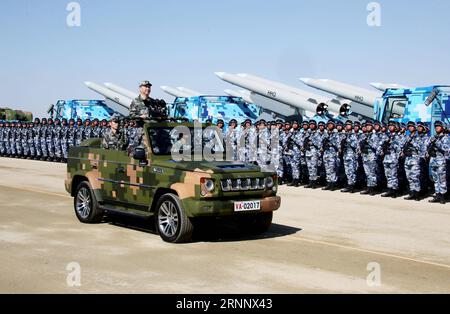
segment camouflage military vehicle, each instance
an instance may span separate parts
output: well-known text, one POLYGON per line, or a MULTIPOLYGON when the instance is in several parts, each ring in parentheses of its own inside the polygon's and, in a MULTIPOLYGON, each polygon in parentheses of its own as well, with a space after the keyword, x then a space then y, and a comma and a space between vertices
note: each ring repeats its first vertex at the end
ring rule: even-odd
POLYGON ((27 121, 32 121, 33 119, 33 114, 30 112, 26 112, 19 110, 15 110, 7 108, 0 108, 0 120, 9 121, 22 121, 20 122, 27 121))
POLYGON ((277 183, 275 173, 262 172, 258 166, 236 162, 174 161, 171 153, 174 144, 172 132, 174 127, 182 125, 194 133, 194 125, 190 123, 154 122, 146 122, 144 126, 144 148, 136 148, 131 158, 126 151, 100 149, 101 139, 86 140, 81 147, 70 148, 67 169, 68 173, 64 188, 74 197, 74 207, 77 218, 84 223, 99 223, 107 212, 116 212, 148 217, 154 217, 156 229, 164 241, 175 243, 190 241, 198 217, 231 217, 238 220, 238 225, 255 233, 263 233, 271 226, 273 212, 280 207, 281 199, 277 195, 277 183))
POLYGON ((108 106, 104 100, 58 100, 55 105, 51 105, 48 110, 49 116, 54 119, 68 119, 66 120, 75 119, 81 119, 83 120, 88 119, 92 120, 96 118, 100 120, 105 119, 109 120, 112 115, 117 113, 115 110, 108 106))

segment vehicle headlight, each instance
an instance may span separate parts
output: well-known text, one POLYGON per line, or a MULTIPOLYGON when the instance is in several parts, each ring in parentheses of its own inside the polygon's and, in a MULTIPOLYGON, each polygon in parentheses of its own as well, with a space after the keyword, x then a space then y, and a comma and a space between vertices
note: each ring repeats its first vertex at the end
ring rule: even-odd
POLYGON ((266 180, 266 186, 269 190, 270 189, 274 186, 274 181, 272 177, 267 177, 266 180))
POLYGON ((206 178, 202 178, 201 181, 201 183, 204 187, 206 191, 211 193, 212 192, 214 191, 215 187, 214 181, 211 179, 206 178))

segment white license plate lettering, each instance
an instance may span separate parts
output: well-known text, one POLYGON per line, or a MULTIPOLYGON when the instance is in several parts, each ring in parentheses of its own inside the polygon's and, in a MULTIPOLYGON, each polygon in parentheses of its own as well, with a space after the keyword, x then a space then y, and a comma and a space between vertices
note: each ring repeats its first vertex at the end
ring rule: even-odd
POLYGON ((247 201, 243 202, 236 202, 234 205, 235 212, 248 211, 253 211, 260 210, 261 206, 261 205, 260 201, 247 201))

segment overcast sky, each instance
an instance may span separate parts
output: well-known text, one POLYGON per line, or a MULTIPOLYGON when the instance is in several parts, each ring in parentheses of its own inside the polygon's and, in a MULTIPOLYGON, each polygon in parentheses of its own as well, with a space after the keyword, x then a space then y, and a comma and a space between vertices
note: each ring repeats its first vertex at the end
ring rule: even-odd
POLYGON ((411 86, 450 84, 450 0, 413 1, 401 0, 377 1, 381 6, 381 26, 372 28, 367 22, 369 1, 359 0, 291 0, 237 0, 217 1, 195 0, 134 1, 112 0, 80 0, 80 27, 67 26, 67 4, 71 1, 53 0, 1 0, 0 8, 0 106, 28 110, 42 117, 48 106, 57 100, 81 98, 96 99, 102 97, 83 86, 83 81, 112 82, 137 92, 138 81, 149 79, 154 85, 153 96, 171 101, 158 87, 163 85, 188 87, 209 94, 223 94, 224 89, 232 87, 216 77, 212 72, 221 71, 236 73, 245 72, 304 88, 298 77, 329 78, 368 88, 370 82, 398 83, 411 86))

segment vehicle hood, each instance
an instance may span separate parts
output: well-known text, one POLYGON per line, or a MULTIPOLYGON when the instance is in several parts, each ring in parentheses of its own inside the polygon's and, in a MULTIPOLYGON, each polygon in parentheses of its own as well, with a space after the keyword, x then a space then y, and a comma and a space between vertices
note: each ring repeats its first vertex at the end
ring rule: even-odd
POLYGON ((261 172, 261 168, 252 164, 237 162, 226 162, 228 161, 220 162, 194 161, 184 161, 180 162, 172 160, 168 160, 164 161, 156 161, 152 166, 157 166, 185 171, 199 172, 210 173, 231 173, 254 172, 261 172))

